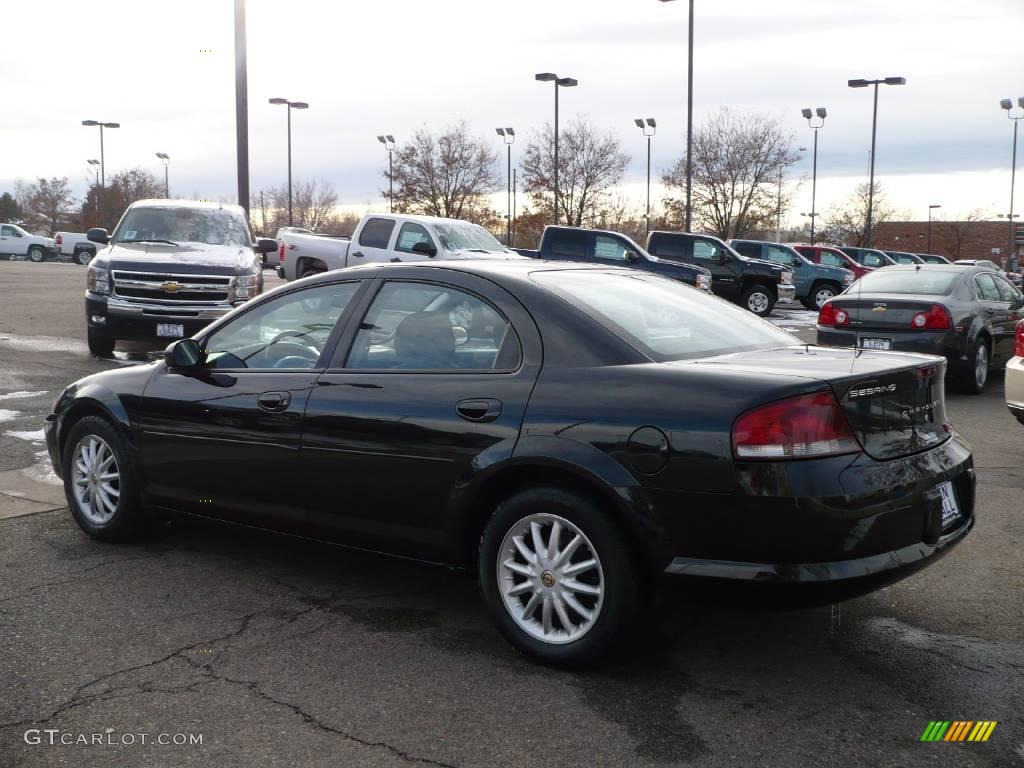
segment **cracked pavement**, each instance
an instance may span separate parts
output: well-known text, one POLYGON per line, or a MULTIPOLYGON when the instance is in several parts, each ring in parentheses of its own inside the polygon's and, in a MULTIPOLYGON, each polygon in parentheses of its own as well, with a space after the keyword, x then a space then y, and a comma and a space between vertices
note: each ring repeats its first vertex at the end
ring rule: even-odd
MULTIPOLYGON (((576 673, 551 671, 526 661, 505 644, 486 618, 473 580, 423 565, 204 523, 171 528, 153 539, 130 545, 96 543, 80 533, 64 507, 0 520, 0 768, 170 766, 539 766, 1024 766, 1024 559, 1020 554, 1024 537, 1024 432, 1004 410, 999 379, 983 397, 950 397, 952 420, 974 443, 979 472, 978 526, 966 542, 938 564, 890 588, 838 606, 786 611, 766 608, 746 593, 701 588, 665 599, 639 624, 637 638, 601 669, 576 673), (29 728, 88 734, 202 733, 202 745, 31 745, 23 737, 29 728), (921 744, 920 734, 933 719, 999 720, 985 744, 921 744)), ((108 365, 73 350, 6 348, 0 341, 0 391, 58 389, 75 377, 108 365)), ((76 339, 80 276, 70 265, 16 265, 67 272, 67 327, 38 326, 39 335, 76 339)), ((12 319, 21 302, 39 302, 25 284, 0 315, 0 332, 30 337, 33 329, 12 319)), ((34 454, 11 443, 4 470, 25 467, 34 454)))

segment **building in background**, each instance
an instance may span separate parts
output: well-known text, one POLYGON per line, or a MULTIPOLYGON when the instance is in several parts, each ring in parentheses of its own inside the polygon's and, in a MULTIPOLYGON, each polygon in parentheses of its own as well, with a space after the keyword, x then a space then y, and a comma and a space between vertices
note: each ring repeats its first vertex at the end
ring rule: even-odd
MULTIPOLYGON (((1004 221, 969 220, 965 221, 939 221, 933 220, 931 224, 931 252, 952 259, 990 259, 1006 268, 1012 255, 1019 264, 1021 251, 1024 244, 1024 226, 1017 225, 1015 254, 1008 254, 1008 224, 1004 221)), ((877 224, 873 239, 873 246, 878 249, 919 253, 927 252, 928 236, 928 221, 888 221, 877 224)))

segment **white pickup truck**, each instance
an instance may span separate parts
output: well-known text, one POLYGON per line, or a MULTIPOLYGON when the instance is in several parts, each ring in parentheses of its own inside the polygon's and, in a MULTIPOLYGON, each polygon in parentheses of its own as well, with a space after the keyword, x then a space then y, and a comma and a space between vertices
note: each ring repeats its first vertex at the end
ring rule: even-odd
POLYGON ((27 259, 37 263, 57 256, 54 240, 50 238, 31 234, 16 224, 1 224, 0 229, 0 254, 6 255, 10 258, 27 259))
POLYGON ((57 231, 54 236, 55 246, 59 256, 66 256, 76 263, 84 266, 88 264, 102 246, 88 240, 86 233, 57 231))
POLYGON ((520 258, 518 254, 505 247, 481 226, 460 220, 405 214, 373 214, 362 217, 350 239, 292 232, 280 232, 278 276, 290 281, 312 274, 368 263, 426 261, 432 259, 458 259, 489 257, 520 258))

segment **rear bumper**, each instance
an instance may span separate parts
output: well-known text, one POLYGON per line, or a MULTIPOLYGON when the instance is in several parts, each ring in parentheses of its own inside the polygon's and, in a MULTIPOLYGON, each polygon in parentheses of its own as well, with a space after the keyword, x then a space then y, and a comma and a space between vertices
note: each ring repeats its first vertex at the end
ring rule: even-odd
POLYGON ((824 346, 847 347, 857 347, 857 338, 884 338, 892 340, 892 350, 896 351, 936 355, 945 357, 952 368, 966 363, 963 336, 955 331, 905 331, 861 329, 853 330, 817 325, 817 343, 824 346))
MULTIPOLYGON (((193 335, 235 308, 229 304, 195 305, 172 306, 125 301, 117 298, 86 292, 85 308, 88 327, 104 333, 115 339, 140 341, 157 339, 157 323, 169 323, 183 325, 185 337, 193 335)), ((169 342, 174 340, 169 337, 165 341, 169 342)))

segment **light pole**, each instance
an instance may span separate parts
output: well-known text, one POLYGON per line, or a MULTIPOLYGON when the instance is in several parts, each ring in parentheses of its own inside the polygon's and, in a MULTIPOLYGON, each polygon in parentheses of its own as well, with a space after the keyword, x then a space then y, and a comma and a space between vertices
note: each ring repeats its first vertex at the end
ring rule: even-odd
POLYGON ((554 87, 554 178, 553 190, 554 202, 554 224, 559 225, 559 188, 558 184, 559 178, 559 87, 574 87, 578 85, 578 80, 568 77, 560 77, 553 73, 539 73, 535 75, 535 80, 543 82, 554 82, 554 87))
POLYGON ((872 226, 874 178, 878 97, 878 85, 882 84, 889 85, 904 85, 906 81, 905 77, 894 76, 876 80, 854 79, 848 81, 848 86, 852 88, 862 88, 870 85, 874 86, 871 150, 867 216, 865 232, 864 246, 870 248, 872 244, 872 226))
POLYGON ((506 246, 511 248, 512 197, 511 147, 515 139, 515 133, 513 128, 496 128, 497 135, 501 136, 507 148, 508 163, 507 202, 507 217, 506 246))
POLYGON ((642 131, 647 140, 646 192, 646 222, 645 233, 650 233, 650 224, 651 206, 650 202, 651 166, 651 140, 656 131, 656 122, 654 118, 648 118, 644 119, 638 118, 633 121, 642 131))
POLYGON ((378 135, 377 138, 384 146, 388 154, 389 197, 389 212, 393 212, 393 153, 395 146, 395 138, 391 135, 378 135))
MULTIPOLYGON (((687 232, 691 231, 692 175, 692 142, 693 110, 693 91, 694 9, 694 0, 689 0, 688 29, 688 58, 687 81, 687 127, 686 150, 686 201, 685 228, 687 232)), ((660 2, 671 2, 674 0, 660 0, 660 2)))
POLYGON ((101 151, 100 162, 100 180, 101 189, 105 187, 105 161, 103 128, 119 128, 121 124, 114 122, 105 122, 93 120, 82 120, 82 126, 99 126, 100 132, 100 147, 101 151))
POLYGON ((310 105, 305 102, 292 101, 282 98, 270 98, 268 103, 276 105, 287 105, 287 152, 288 174, 288 218, 289 226, 293 226, 292 176, 291 125, 291 113, 292 109, 307 109, 310 105))
POLYGON ((826 109, 822 107, 818 107, 813 114, 811 108, 806 108, 802 109, 802 114, 814 132, 812 176, 812 194, 810 244, 813 246, 815 242, 816 195, 816 172, 817 162, 818 132, 823 125, 825 119, 827 114, 826 109), (813 119, 814 113, 819 118, 820 122, 815 126, 813 119))
POLYGON ((96 196, 95 201, 96 223, 100 224, 100 193, 101 189, 100 182, 100 160, 96 159, 88 159, 87 163, 94 168, 96 178, 95 182, 96 196))
POLYGON ((1008 251, 1009 264, 1016 272, 1017 260, 1017 254, 1013 210, 1014 202, 1015 173, 1017 149, 1017 137, 1019 121, 1024 117, 1024 96, 1017 98, 1017 103, 1022 112, 1016 115, 1012 114, 1013 105, 1010 99, 1004 99, 1000 101, 1001 108, 1006 110, 1008 118, 1013 121, 1014 126, 1011 171, 1011 183, 1010 206, 1008 220, 1009 224, 1008 251))
POLYGON ((927 252, 932 254, 932 210, 942 207, 940 204, 930 204, 928 208, 927 244, 927 252))
POLYGON ((165 172, 165 198, 169 198, 169 178, 168 174, 169 156, 167 153, 157 152, 155 156, 163 161, 165 172))

